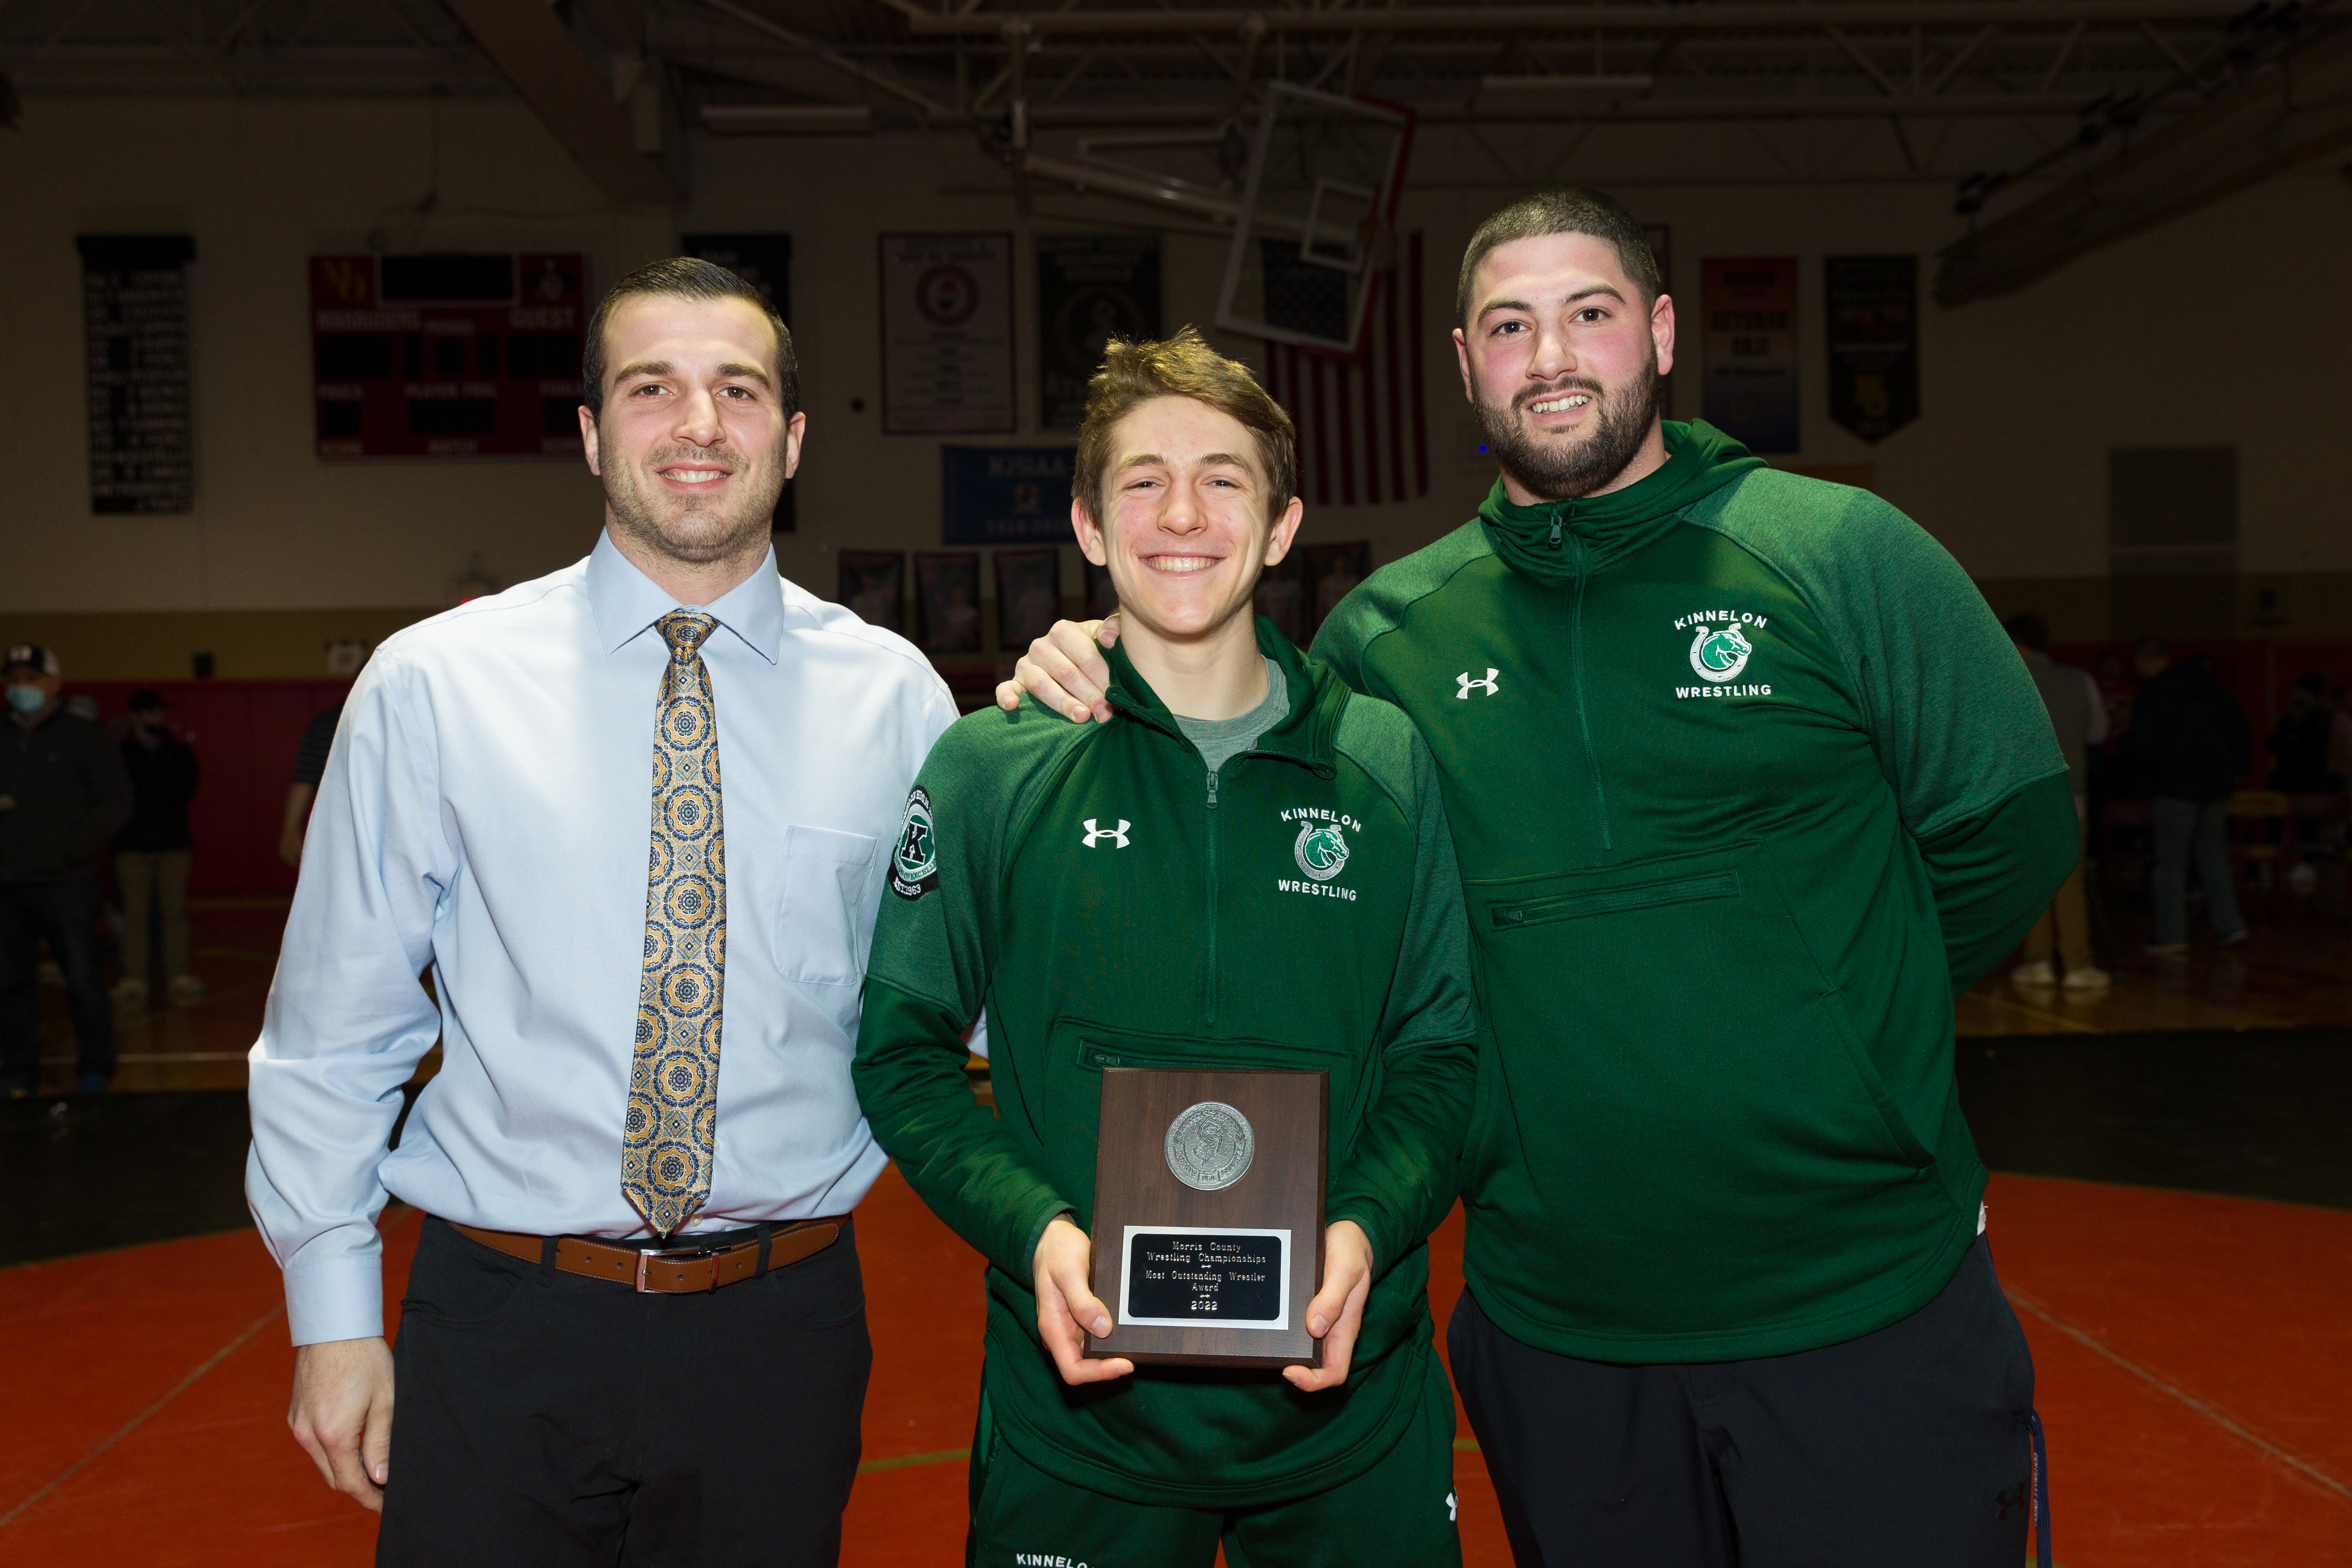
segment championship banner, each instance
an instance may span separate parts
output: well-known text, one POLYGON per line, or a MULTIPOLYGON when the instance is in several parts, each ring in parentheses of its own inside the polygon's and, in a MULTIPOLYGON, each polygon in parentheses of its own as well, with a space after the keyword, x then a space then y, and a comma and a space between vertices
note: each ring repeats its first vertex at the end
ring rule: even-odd
POLYGON ((1702 261, 1704 418, 1759 454, 1794 452, 1800 448, 1797 323, 1797 260, 1787 257, 1760 258, 1706 258, 1702 261))
POLYGON ((1358 356, 1344 360, 1287 343, 1268 342, 1265 384, 1270 395, 1290 414, 1297 427, 1299 495, 1312 507, 1398 502, 1427 495, 1429 485, 1428 449, 1423 394, 1423 243, 1418 231, 1400 244, 1400 264, 1378 279, 1358 356))
POLYGON ((882 352, 882 427, 884 434, 1011 433, 1018 426, 1014 384, 1012 237, 1008 232, 952 234, 885 234, 879 237, 882 352))
POLYGON ((1105 345, 1113 336, 1131 341, 1155 341, 1162 334, 1160 243, 1156 236, 1046 235, 1035 238, 1041 427, 1076 429, 1083 421, 1087 384, 1101 363, 1105 345))
POLYGON ((1864 439, 1874 443, 1916 419, 1920 412, 1916 256, 1831 257, 1823 261, 1832 418, 1864 439))
POLYGON ((90 509, 93 514, 187 514, 194 510, 191 373, 186 266, 194 259, 194 240, 184 235, 80 237, 77 242, 83 268, 90 509))
POLYGON ((1075 542, 1070 513, 1076 447, 976 447, 941 445, 942 544, 1066 544, 1075 542))
MULTIPOLYGON (((698 233, 680 236, 683 253, 727 268, 760 291, 789 326, 793 321, 791 293, 792 237, 785 233, 698 233)), ((772 520, 772 532, 796 532, 795 483, 788 479, 782 489, 772 520)))

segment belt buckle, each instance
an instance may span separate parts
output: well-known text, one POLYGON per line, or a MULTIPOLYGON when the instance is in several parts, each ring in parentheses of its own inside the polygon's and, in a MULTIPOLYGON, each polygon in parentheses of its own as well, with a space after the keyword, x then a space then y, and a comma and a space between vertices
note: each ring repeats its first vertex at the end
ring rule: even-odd
MULTIPOLYGON (((720 1249, 714 1247, 687 1247, 673 1249, 639 1249, 635 1283, 635 1293, 662 1294, 675 1293, 652 1289, 646 1282, 649 1261, 658 1258, 665 1260, 686 1260, 715 1257, 720 1249)), ((709 1289, 715 1290, 718 1281, 715 1268, 709 1289)))

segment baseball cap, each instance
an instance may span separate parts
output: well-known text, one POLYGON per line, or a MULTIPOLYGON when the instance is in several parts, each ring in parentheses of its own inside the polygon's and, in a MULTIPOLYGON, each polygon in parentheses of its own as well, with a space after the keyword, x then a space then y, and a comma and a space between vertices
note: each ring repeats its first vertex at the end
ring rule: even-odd
POLYGON ((59 662, 55 652, 38 644, 20 643, 8 647, 5 664, 10 668, 19 665, 30 666, 51 677, 58 677, 61 673, 59 662))

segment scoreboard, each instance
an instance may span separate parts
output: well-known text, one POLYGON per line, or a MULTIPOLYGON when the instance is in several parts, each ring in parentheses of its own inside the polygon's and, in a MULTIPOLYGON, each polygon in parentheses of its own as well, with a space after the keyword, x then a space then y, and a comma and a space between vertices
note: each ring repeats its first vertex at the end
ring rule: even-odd
POLYGON ((585 262, 581 254, 314 255, 310 259, 316 454, 327 459, 559 455, 578 459, 583 335, 587 317, 585 262))

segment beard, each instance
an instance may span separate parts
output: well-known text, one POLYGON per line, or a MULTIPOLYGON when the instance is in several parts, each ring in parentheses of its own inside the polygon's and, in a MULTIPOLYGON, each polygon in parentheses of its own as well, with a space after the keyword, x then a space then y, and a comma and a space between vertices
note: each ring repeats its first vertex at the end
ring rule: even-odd
POLYGON ((766 543, 783 480, 779 468, 742 483, 753 467, 740 455, 723 447, 659 447, 638 461, 606 465, 604 479, 609 512, 619 530, 660 554, 683 563, 707 564, 749 551, 754 543, 766 543), (683 460, 724 466, 734 477, 720 496, 679 495, 660 487, 652 471, 662 464, 683 460))
POLYGON ((1549 500, 1570 500, 1592 495, 1616 479, 1640 450, 1659 413, 1659 382, 1654 347, 1640 371, 1618 386, 1609 387, 1591 378, 1571 375, 1548 386, 1521 393, 1506 406, 1479 402, 1475 405, 1489 447, 1503 471, 1529 491, 1549 500), (1543 439, 1530 433, 1520 416, 1526 405, 1559 397, 1573 390, 1591 395, 1597 414, 1592 428, 1580 437, 1566 441, 1543 439))

